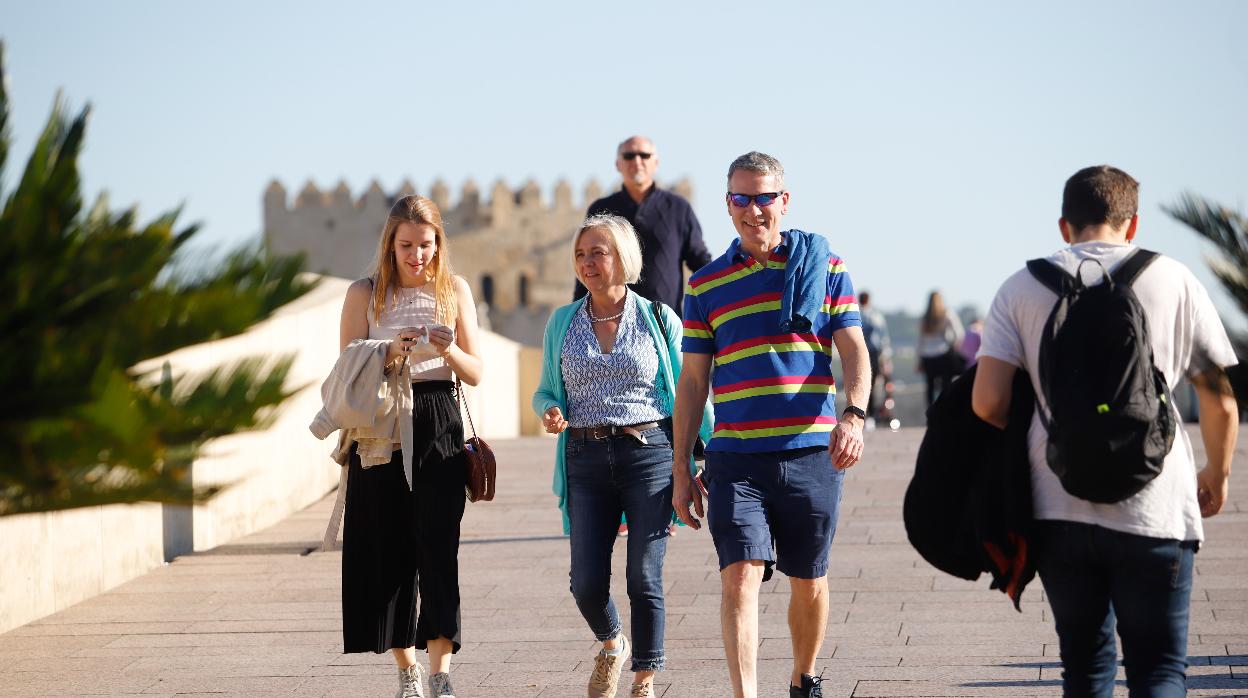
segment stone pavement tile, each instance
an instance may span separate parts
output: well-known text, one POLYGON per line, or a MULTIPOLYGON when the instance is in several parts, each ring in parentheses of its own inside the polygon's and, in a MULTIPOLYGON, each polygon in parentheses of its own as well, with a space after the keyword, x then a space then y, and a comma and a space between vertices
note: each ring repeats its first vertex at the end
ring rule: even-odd
POLYGON ((103 646, 110 648, 153 648, 176 647, 255 647, 272 645, 278 640, 275 636, 265 633, 221 633, 217 634, 137 634, 118 637, 103 646))
POLYGON ((958 666, 1006 667, 1037 671, 1049 667, 1060 667, 1060 662, 1055 658, 1040 656, 989 657, 975 656, 907 656, 900 659, 899 666, 929 667, 958 666))
POLYGON ((1189 634, 1208 635, 1238 635, 1248 637, 1248 627, 1243 622, 1235 621, 1205 620, 1193 618, 1189 626, 1189 634))
POLYGON ((915 657, 981 657, 995 660, 1005 657, 1037 657, 1042 656, 1043 643, 1031 643, 967 644, 947 644, 938 646, 874 645, 855 644, 851 646, 843 644, 838 645, 835 657, 865 657, 869 656, 906 658, 915 657))
POLYGON ((191 622, 181 632, 196 634, 205 633, 252 633, 256 632, 275 633, 316 631, 340 633, 342 628, 341 618, 336 613, 335 615, 296 619, 284 618, 265 618, 241 620, 219 620, 191 622))
POLYGON ((156 682, 156 678, 152 676, 125 675, 102 672, 77 670, 70 668, 63 668, 59 671, 19 672, 6 672, 3 681, 3 695, 24 695, 42 692, 63 695, 134 694, 143 692, 156 682))
POLYGON ((847 670, 841 670, 837 673, 848 674, 859 680, 904 681, 940 681, 960 684, 964 683, 988 681, 1029 681, 1042 679, 1041 671, 1033 667, 996 665, 906 665, 885 667, 864 667, 847 670))
MULTIPOLYGON (((958 607, 964 603, 981 604, 996 600, 1012 608, 1011 602, 1000 592, 988 590, 986 586, 981 590, 933 590, 929 589, 909 590, 883 590, 865 589, 857 591, 855 595, 855 602, 861 601, 870 603, 893 602, 921 602, 942 605, 948 607, 958 607)), ((1027 608, 1028 599, 1025 594, 1023 601, 1024 607, 1027 608)), ((1037 599, 1031 599, 1034 604, 1037 599)))
POLYGON ((365 696, 389 697, 393 696, 398 686, 397 671, 391 671, 384 675, 364 676, 321 676, 305 677, 294 686, 295 695, 322 698, 358 698, 365 696))
POLYGON ((41 657, 19 659, 7 664, 0 664, 0 674, 6 676, 10 673, 41 672, 48 674, 64 671, 106 673, 112 674, 123 672, 137 661, 138 657, 91 657, 75 658, 63 656, 41 657))
POLYGON ((161 677, 143 692, 170 693, 177 694, 195 692, 209 693, 225 691, 248 694, 279 693, 291 694, 305 679, 300 677, 205 677, 186 676, 182 677, 161 677))
POLYGON ((1248 575, 1248 558, 1242 557, 1223 559, 1202 559, 1202 555, 1197 555, 1196 562, 1196 573, 1201 576, 1208 575, 1248 575))
POLYGON ((237 651, 231 654, 213 655, 177 655, 155 654, 136 659, 122 672, 137 674, 179 671, 195 674, 217 671, 222 675, 243 676, 263 675, 261 669, 272 668, 282 671, 281 676, 291 675, 290 667, 301 666, 305 672, 319 663, 329 663, 334 655, 306 652, 299 653, 275 654, 265 651, 261 652, 237 651))
POLYGON ((1202 574, 1197 577, 1200 582, 1200 588, 1210 591, 1214 590, 1233 589, 1239 590, 1248 589, 1248 574, 1202 574))
POLYGON ((160 680, 177 680, 195 678, 204 678, 209 679, 218 678, 291 677, 302 677, 310 673, 306 661, 292 661, 283 663, 271 661, 252 663, 213 665, 190 669, 186 668, 160 668, 155 675, 160 680))
POLYGON ((199 620, 212 620, 224 607, 220 604, 167 605, 149 605, 137 604, 96 606, 81 604, 42 619, 31 624, 40 626, 51 625, 73 625, 89 623, 188 622, 199 620))
POLYGON ((1248 588, 1241 588, 1237 589, 1211 589, 1205 590, 1210 601, 1248 601, 1248 588))
POLYGON ((165 657, 208 656, 230 656, 242 653, 254 653, 263 652, 265 656, 276 658, 317 656, 322 653, 311 647, 285 647, 270 645, 244 645, 226 644, 210 646, 203 645, 163 646, 157 647, 142 643, 137 645, 113 647, 94 647, 79 649, 72 653, 71 657, 132 657, 136 658, 156 656, 165 657))
POLYGON ((1049 697, 1060 694, 1060 681, 1044 680, 992 681, 976 681, 961 683, 938 681, 892 681, 864 680, 857 683, 852 695, 856 698, 873 698, 879 696, 1042 696, 1049 697))
POLYGON ((526 695, 538 695, 544 687, 553 685, 564 686, 579 686, 583 691, 592 669, 560 671, 544 671, 536 667, 511 670, 503 668, 495 668, 474 684, 474 694, 483 696, 526 695))
POLYGON ((190 623, 183 621, 177 622, 120 622, 98 623, 33 623, 15 629, 6 635, 13 637, 64 637, 68 636, 81 637, 110 635, 117 636, 138 633, 147 633, 158 634, 183 632, 190 623))

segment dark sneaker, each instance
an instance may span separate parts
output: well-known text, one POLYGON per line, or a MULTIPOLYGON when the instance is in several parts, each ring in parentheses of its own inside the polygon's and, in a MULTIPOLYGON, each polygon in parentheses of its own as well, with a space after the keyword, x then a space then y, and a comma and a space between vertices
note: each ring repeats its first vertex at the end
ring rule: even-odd
POLYGON ((823 698, 821 683, 824 681, 822 673, 817 677, 805 674, 801 675, 801 686, 794 686, 790 685, 789 692, 790 698, 823 698))
POLYGON ((444 672, 432 673, 429 680, 431 698, 455 698, 453 689, 450 681, 449 674, 444 672))
POLYGON ((615 697, 621 671, 630 654, 630 644, 624 635, 620 633, 619 638, 620 653, 614 655, 608 654, 605 649, 601 650, 595 659, 595 667, 588 684, 587 698, 611 698, 615 697))
POLYGON ((395 698, 425 698, 423 687, 423 667, 418 663, 406 668, 399 668, 399 678, 400 688, 395 698))

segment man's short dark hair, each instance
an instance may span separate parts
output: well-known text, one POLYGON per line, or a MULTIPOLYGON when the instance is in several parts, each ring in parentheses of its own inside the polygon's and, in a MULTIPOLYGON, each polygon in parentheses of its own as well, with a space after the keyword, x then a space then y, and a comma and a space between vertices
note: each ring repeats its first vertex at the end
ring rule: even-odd
POLYGON ((859 302, 860 306, 864 306, 870 303, 870 293, 865 290, 859 293, 859 302))
POLYGON ((1062 216, 1076 231, 1091 225, 1108 224, 1116 228, 1138 214, 1138 182, 1122 170, 1106 165, 1087 167, 1077 172, 1066 181, 1063 195, 1062 216))

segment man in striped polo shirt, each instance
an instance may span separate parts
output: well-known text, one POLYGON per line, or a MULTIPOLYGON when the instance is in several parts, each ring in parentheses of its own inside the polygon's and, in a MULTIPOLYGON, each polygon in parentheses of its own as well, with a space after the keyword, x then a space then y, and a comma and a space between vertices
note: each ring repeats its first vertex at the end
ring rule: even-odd
POLYGON ((738 234, 726 253, 691 276, 685 297, 683 357, 674 416, 674 505, 682 521, 697 529, 705 512, 719 557, 722 584, 721 621, 730 675, 737 698, 757 696, 755 668, 758 640, 757 599, 766 566, 773 562, 790 579, 791 597, 788 616, 794 655, 789 696, 821 696, 820 679, 812 676, 828 616, 827 558, 836 526, 843 472, 861 457, 869 374, 869 361, 852 284, 841 259, 826 251, 826 240, 797 230, 782 231, 780 225, 790 200, 779 161, 767 154, 752 152, 735 159, 728 170, 727 208, 738 234), (701 483, 691 478, 687 466, 705 402, 712 389, 716 422, 701 483), (831 362, 833 345, 841 358, 849 406, 838 422, 831 362), (805 307, 808 317, 782 317, 781 309, 805 307))

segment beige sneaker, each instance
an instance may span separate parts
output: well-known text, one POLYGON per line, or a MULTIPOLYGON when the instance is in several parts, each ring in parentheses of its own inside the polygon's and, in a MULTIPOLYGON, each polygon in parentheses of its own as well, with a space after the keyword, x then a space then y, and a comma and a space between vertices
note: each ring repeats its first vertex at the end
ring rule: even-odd
POLYGON ((652 683, 643 683, 641 684, 632 684, 630 695, 630 698, 654 698, 653 685, 652 683))
POLYGON ((601 650, 595 659, 595 668, 591 676, 588 686, 587 698, 614 698, 623 666, 630 656, 630 644, 626 636, 619 634, 619 653, 615 655, 607 654, 605 648, 601 650))

